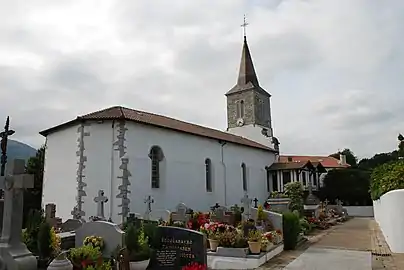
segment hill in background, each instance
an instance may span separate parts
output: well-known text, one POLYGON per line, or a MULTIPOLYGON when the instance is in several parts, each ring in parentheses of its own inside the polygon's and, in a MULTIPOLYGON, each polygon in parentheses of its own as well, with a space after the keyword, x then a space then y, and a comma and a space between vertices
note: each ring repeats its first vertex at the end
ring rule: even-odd
POLYGON ((17 158, 19 159, 23 159, 27 161, 30 157, 32 157, 36 155, 37 149, 34 148, 28 145, 18 141, 13 140, 9 140, 8 142, 7 149, 7 160, 10 161, 17 158))

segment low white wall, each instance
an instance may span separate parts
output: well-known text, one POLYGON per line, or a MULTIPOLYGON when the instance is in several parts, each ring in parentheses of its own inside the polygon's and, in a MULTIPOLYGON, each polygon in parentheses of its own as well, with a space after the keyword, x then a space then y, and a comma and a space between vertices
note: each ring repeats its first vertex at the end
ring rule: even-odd
POLYGON ((356 217, 373 217, 374 215, 374 211, 373 206, 343 206, 347 211, 349 216, 356 217))
POLYGON ((390 247, 391 251, 395 253, 404 253, 404 206, 404 189, 397 190, 391 191, 385 194, 378 200, 373 202, 375 220, 377 221, 384 235, 386 241, 390 247))

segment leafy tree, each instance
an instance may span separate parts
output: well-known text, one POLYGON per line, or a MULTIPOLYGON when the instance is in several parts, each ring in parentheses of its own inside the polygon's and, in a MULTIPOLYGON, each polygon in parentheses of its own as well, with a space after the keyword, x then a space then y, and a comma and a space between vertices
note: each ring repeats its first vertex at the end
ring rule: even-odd
POLYGON ((321 200, 325 200, 326 199, 332 202, 334 202, 338 199, 349 205, 371 205, 371 200, 369 192, 370 182, 370 172, 362 170, 355 168, 348 168, 342 169, 332 170, 328 172, 324 179, 324 185, 319 189, 318 195, 321 200))
POLYGON ((399 134, 398 137, 399 142, 398 149, 398 156, 400 157, 404 157, 404 136, 401 134, 399 134))
POLYGON ((333 157, 337 159, 340 159, 340 154, 342 154, 346 156, 346 160, 347 164, 352 165, 350 166, 355 167, 357 164, 357 158, 351 150, 347 148, 346 148, 342 151, 340 151, 336 153, 330 155, 330 157, 333 157))
POLYGON ((24 227, 26 227, 27 219, 30 210, 36 210, 40 211, 42 208, 42 198, 43 178, 44 166, 45 150, 45 146, 43 146, 39 149, 38 149, 35 157, 31 157, 28 161, 26 171, 29 174, 34 174, 34 188, 25 190, 24 192, 23 221, 24 227))
POLYGON ((358 168, 366 170, 371 170, 377 167, 378 166, 389 162, 398 160, 398 151, 394 151, 390 153, 380 153, 375 155, 371 158, 365 158, 361 160, 358 164, 358 168))
POLYGON ((404 189, 404 161, 401 160, 396 161, 380 165, 373 170, 371 177, 371 184, 370 188, 371 194, 372 199, 375 200, 379 199, 382 195, 392 190, 400 189, 404 189))
POLYGON ((303 212, 303 206, 304 202, 303 201, 303 197, 304 193, 302 184, 299 182, 290 182, 292 183, 287 183, 285 186, 285 190, 284 194, 291 200, 289 207, 290 211, 296 211, 300 214, 304 213, 303 212))

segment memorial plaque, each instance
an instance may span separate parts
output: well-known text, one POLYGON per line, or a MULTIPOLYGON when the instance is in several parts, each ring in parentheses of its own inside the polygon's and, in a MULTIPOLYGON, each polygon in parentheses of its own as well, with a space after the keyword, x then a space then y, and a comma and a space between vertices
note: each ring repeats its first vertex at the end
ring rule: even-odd
POLYGON ((207 266, 207 255, 206 238, 204 234, 191 230, 177 227, 159 226, 157 229, 153 243, 153 253, 151 257, 149 265, 147 269, 155 270, 160 269, 179 270, 183 267, 192 263, 196 263, 207 266))

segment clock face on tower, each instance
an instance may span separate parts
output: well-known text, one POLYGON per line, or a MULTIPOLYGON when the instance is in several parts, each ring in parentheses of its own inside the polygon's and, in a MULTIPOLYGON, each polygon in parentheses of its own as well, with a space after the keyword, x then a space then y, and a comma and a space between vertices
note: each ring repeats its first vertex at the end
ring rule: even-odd
POLYGON ((240 127, 244 125, 244 119, 243 118, 239 118, 237 121, 236 125, 237 123, 237 127, 238 125, 240 127))

